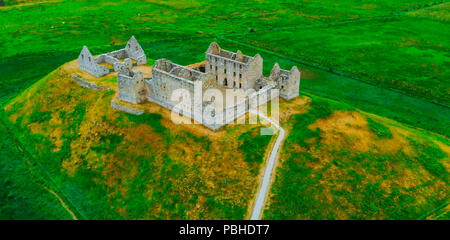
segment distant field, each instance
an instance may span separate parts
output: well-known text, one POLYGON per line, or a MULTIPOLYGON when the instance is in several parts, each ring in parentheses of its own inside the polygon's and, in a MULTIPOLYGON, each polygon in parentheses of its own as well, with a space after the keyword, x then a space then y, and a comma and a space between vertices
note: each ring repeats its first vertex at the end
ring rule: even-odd
MULTIPOLYGON (((351 20, 376 18, 426 6, 436 1, 389 1, 365 2, 350 0, 336 2, 315 0, 313 1, 244 1, 124 1, 120 2, 98 1, 33 1, 39 4, 20 4, 24 1, 5 1, 6 5, 13 5, 0 8, 0 36, 1 42, 0 63, 2 67, 0 71, 1 85, 0 99, 19 93, 24 88, 61 64, 75 58, 82 45, 104 49, 112 45, 123 45, 133 33, 141 43, 147 43, 177 39, 182 40, 216 35, 243 34, 287 28, 294 30, 298 27, 311 26, 313 30, 309 30, 308 35, 320 37, 325 31, 314 26, 351 20), (8 83, 17 83, 16 89, 10 87, 8 83), (19 75, 14 73, 23 69, 24 73, 19 75), (26 64, 33 61, 37 66, 26 64)), ((307 32, 291 37, 291 41, 303 41, 307 32)), ((311 51, 311 49, 295 48, 300 45, 295 44, 291 51, 311 51)), ((315 43, 323 49, 327 47, 326 42, 321 45, 320 41, 315 43)), ((285 42, 281 46, 292 46, 292 43, 285 42)), ((309 52, 301 54, 308 60, 309 52)), ((279 37, 266 42, 270 47, 270 43, 279 37)), ((443 35, 442 41, 449 39, 443 35)), ((328 59, 336 59, 331 54, 328 59)), ((445 34, 444 30, 439 34, 445 34)))
MULTIPOLYGON (((219 41, 223 47, 235 50, 240 49, 245 53, 251 55, 259 53, 264 57, 264 64, 265 74, 269 74, 274 62, 278 62, 282 68, 287 69, 294 65, 299 65, 302 71, 301 90, 310 93, 339 101, 344 102, 362 110, 380 115, 417 127, 432 131, 446 136, 450 136, 450 130, 448 127, 450 123, 450 108, 418 98, 412 97, 396 91, 389 91, 382 87, 362 82, 355 79, 332 73, 309 66, 303 65, 299 61, 294 58, 287 57, 281 54, 231 40, 221 38, 216 41, 219 41)), ((199 59, 204 57, 200 50, 199 59)), ((179 57, 180 60, 185 61, 183 57, 179 57)), ((175 43, 169 44, 169 46, 175 45, 175 43)), ((173 58, 178 58, 175 54, 173 58)), ((196 42, 191 45, 197 45, 196 42)))
POLYGON ((443 31, 444 28, 448 30, 449 20, 444 17, 448 15, 450 10, 450 3, 439 8, 435 7, 418 12, 391 18, 341 24, 316 27, 303 27, 281 31, 254 33, 232 37, 232 39, 270 50, 274 52, 318 66, 326 70, 353 77, 387 88, 399 90, 411 96, 423 98, 450 106, 450 31, 443 31), (427 11, 433 12, 430 16, 436 17, 428 17, 427 11))

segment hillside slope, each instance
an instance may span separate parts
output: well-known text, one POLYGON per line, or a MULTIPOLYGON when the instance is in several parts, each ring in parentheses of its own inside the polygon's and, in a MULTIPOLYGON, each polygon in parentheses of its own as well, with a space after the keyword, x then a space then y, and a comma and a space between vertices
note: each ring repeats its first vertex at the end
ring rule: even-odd
POLYGON ((446 219, 450 217, 448 210, 449 199, 450 143, 448 138, 419 129, 414 129, 394 121, 357 110, 350 106, 321 98, 310 96, 306 113, 292 115, 283 125, 289 132, 280 157, 280 162, 270 198, 270 204, 266 205, 265 219, 419 219, 432 218, 446 219))
MULTIPOLYGON (((55 190, 64 196, 81 219, 241 219, 248 216, 248 208, 254 196, 260 167, 271 137, 259 135, 259 125, 231 125, 215 133, 197 125, 175 125, 170 120, 170 111, 151 103, 144 104, 148 112, 140 117, 113 110, 109 104, 114 95, 116 77, 112 74, 96 79, 80 72, 73 61, 59 68, 35 84, 10 102, 2 113, 2 119, 27 151, 33 156, 32 165, 55 190), (70 78, 75 72, 111 90, 99 91, 83 88, 70 78)), ((288 130, 270 200, 265 213, 267 219, 341 219, 418 218, 432 214, 448 219, 446 207, 448 199, 449 142, 447 138, 418 129, 413 129, 391 120, 362 112, 350 106, 307 94, 293 101, 280 101, 281 123, 288 130)))
MULTIPOLYGON (((170 121, 170 111, 152 103, 145 104, 151 111, 141 116, 132 115, 114 110, 110 103, 114 95, 114 90, 97 91, 81 87, 71 77, 72 73, 77 73, 75 61, 61 67, 42 79, 10 102, 2 113, 3 119, 18 140, 33 157, 32 164, 46 175, 46 181, 54 183, 55 190, 65 196, 82 219, 243 219, 247 214, 249 204, 255 191, 261 162, 271 137, 258 135, 259 125, 236 125, 227 127, 214 133, 199 125, 176 125, 170 121), (250 145, 243 148, 245 142, 250 145)), ((97 80, 105 87, 113 87, 117 77, 111 74, 97 80)))

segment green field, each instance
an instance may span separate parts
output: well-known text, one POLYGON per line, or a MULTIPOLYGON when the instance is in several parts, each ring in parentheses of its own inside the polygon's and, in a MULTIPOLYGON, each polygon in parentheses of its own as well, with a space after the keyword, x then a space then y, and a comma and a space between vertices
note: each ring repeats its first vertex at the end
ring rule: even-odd
MULTIPOLYGON (((347 202, 347 206, 339 205, 339 209, 354 208, 367 213, 355 212, 345 216, 337 212, 328 213, 328 209, 338 206, 331 203, 324 204, 324 211, 299 213, 291 209, 317 208, 313 199, 294 198, 290 201, 273 196, 271 208, 264 215, 269 218, 419 218, 446 202, 441 195, 432 190, 433 184, 448 184, 447 179, 441 180, 442 168, 431 169, 419 159, 425 158, 431 161, 448 161, 431 142, 435 140, 448 145, 450 120, 449 43, 449 2, 412 0, 390 1, 359 1, 355 0, 333 1, 183 1, 26 1, 6 1, 0 12, 0 103, 3 107, 20 93, 63 64, 76 58, 84 44, 95 54, 121 48, 131 35, 135 35, 150 59, 166 58, 183 65, 201 61, 210 42, 215 40, 223 47, 234 51, 238 49, 249 55, 260 53, 264 59, 264 68, 266 75, 276 61, 285 69, 297 64, 302 72, 301 92, 338 101, 355 109, 392 119, 415 136, 408 140, 417 155, 403 156, 401 151, 380 156, 369 149, 366 153, 345 154, 345 148, 330 153, 336 160, 331 166, 338 166, 348 181, 363 178, 360 168, 368 168, 366 175, 379 173, 376 166, 356 158, 372 159, 376 162, 393 161, 408 164, 407 168, 423 175, 417 168, 425 168, 428 180, 422 179, 423 187, 408 195, 402 191, 401 184, 388 186, 398 195, 389 195, 379 206, 364 206, 377 194, 387 195, 378 186, 381 182, 366 183, 348 192, 334 188, 334 184, 310 176, 320 174, 305 167, 313 153, 304 157, 288 152, 278 173, 273 192, 293 196, 305 194, 312 189, 293 190, 284 184, 283 179, 299 177, 305 181, 297 184, 309 184, 327 190, 331 187, 336 201, 347 202), (417 202, 422 190, 431 194, 423 205, 417 202), (387 205, 398 206, 400 212, 389 209, 387 205)), ((99 207, 97 212, 78 213, 75 209, 89 209, 93 206, 74 206, 69 202, 80 203, 83 199, 69 200, 92 186, 91 180, 69 183, 59 172, 49 178, 39 164, 41 156, 36 156, 35 141, 28 142, 23 126, 11 127, 7 121, 1 130, 4 136, 0 153, 0 203, 0 218, 71 218, 62 208, 55 206, 56 199, 41 186, 53 188, 80 218, 116 218, 119 213, 99 207), (28 206, 34 207, 17 213, 28 206)), ((205 215, 184 212, 171 201, 168 212, 160 213, 162 218, 243 218, 246 204, 230 200, 220 200, 217 193, 204 203, 211 210, 205 215)), ((156 215, 146 215, 133 207, 143 203, 141 198, 129 203, 129 218, 156 218, 156 215)), ((107 200, 99 198, 105 189, 85 194, 92 200, 84 200, 95 206, 104 206, 107 200)), ((402 169, 397 166, 390 171, 393 182, 402 180, 402 169)), ((48 120, 50 113, 37 111, 31 118, 48 120)), ((168 164, 169 172, 180 162, 165 162, 159 157, 160 164, 168 164)), ((254 162, 261 157, 241 150, 254 162)), ((385 129, 375 124, 373 132, 386 133, 385 129)), ((95 150, 101 152, 114 150, 98 145, 95 150)), ((51 153, 55 162, 61 161, 61 155, 51 153)), ((110 143, 120 140, 113 136, 104 140, 110 143)), ((249 141, 247 135, 255 137, 249 132, 238 141, 249 141)), ((268 139, 259 139, 255 144, 267 144, 268 139)), ((146 203, 148 207, 157 209, 156 203, 146 203)), ((141 165, 143 159, 137 157, 134 162, 141 165)), ((61 165, 55 165, 53 171, 58 172, 61 165)), ((115 204, 119 209, 119 198, 114 198, 115 204)), ((316 146, 325 153, 330 149, 316 146)), ((131 190, 137 183, 127 183, 131 190)), ((182 206, 188 209, 195 201, 182 206)), ((196 139, 179 133, 183 138, 196 139)), ((68 144, 72 139, 66 135, 68 144)), ((189 171, 197 171, 189 166, 189 171)))
POLYGON ((410 15, 403 15, 387 18, 375 19, 370 21, 348 22, 337 24, 332 24, 310 28, 301 28, 250 34, 233 37, 235 41, 243 42, 281 54, 294 59, 300 59, 306 63, 334 73, 400 91, 411 96, 423 98, 449 107, 450 65, 449 47, 450 43, 450 32, 441 30, 448 29, 448 19, 438 20, 428 17, 427 12, 438 9, 434 14, 444 16, 450 11, 450 4, 428 8, 420 14, 410 15))
POLYGON ((1 124, 0 129, 3 139, 1 142, 0 155, 2 159, 0 163, 0 219, 71 219, 71 217, 60 205, 57 199, 43 187, 45 182, 45 178, 40 171, 29 163, 30 156, 23 152, 23 150, 14 139, 10 132, 1 124))

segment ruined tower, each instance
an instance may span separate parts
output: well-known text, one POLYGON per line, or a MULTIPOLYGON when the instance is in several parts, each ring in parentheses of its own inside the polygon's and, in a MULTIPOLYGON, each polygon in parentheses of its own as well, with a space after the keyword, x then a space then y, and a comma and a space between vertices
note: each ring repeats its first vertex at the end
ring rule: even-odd
POLYGON ((298 70, 297 66, 293 66, 290 71, 284 70, 279 67, 278 63, 275 64, 269 76, 269 80, 275 82, 280 91, 280 96, 285 99, 289 100, 299 96, 300 75, 300 71, 298 70))
POLYGON ((206 52, 206 61, 205 70, 207 73, 211 73, 215 76, 217 85, 222 87, 247 90, 255 88, 256 81, 263 77, 263 59, 258 53, 254 57, 246 56, 239 50, 235 53, 220 48, 220 47, 216 42, 212 42, 206 52))
POLYGON ((118 82, 119 94, 119 100, 129 102, 135 104, 143 103, 147 100, 148 90, 146 85, 144 81, 143 73, 140 71, 135 71, 137 72, 131 70, 132 62, 131 64, 131 59, 127 58, 124 62, 124 64, 120 67, 120 71, 117 77, 118 82))

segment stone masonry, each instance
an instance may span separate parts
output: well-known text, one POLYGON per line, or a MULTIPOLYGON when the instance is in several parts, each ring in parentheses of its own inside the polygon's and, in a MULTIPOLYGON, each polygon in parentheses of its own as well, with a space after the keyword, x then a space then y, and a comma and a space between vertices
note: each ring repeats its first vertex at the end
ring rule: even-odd
POLYGON ((222 86, 226 88, 242 89, 246 90, 255 88, 256 81, 263 77, 263 59, 258 53, 254 57, 246 56, 239 49, 236 53, 221 49, 218 43, 212 42, 206 52, 206 64, 205 68, 206 72, 214 73, 218 86, 222 86))
POLYGON ((119 71, 123 62, 120 60, 129 58, 135 61, 135 65, 145 65, 147 62, 146 56, 142 48, 137 41, 133 35, 123 49, 118 50, 100 55, 96 58, 93 56, 86 46, 84 46, 78 58, 78 63, 80 69, 89 73, 96 77, 100 77, 114 71, 119 71), (109 64, 113 67, 109 68, 104 65, 99 65, 103 63, 109 64))
POLYGON ((289 71, 281 69, 276 62, 268 78, 263 75, 263 59, 258 53, 253 57, 244 55, 241 51, 233 52, 222 49, 217 43, 212 42, 206 52, 206 63, 195 69, 176 64, 166 59, 158 59, 152 67, 152 77, 144 78, 142 71, 132 71, 133 66, 147 63, 145 53, 133 36, 124 49, 100 55, 95 59, 85 46, 78 59, 80 68, 98 77, 113 71, 119 71, 118 77, 119 100, 137 104, 147 101, 151 101, 181 114, 201 123, 212 130, 216 130, 244 114, 250 110, 279 96, 287 100, 293 99, 299 95, 300 72, 295 65, 289 71), (224 103, 212 97, 206 97, 208 92, 213 91, 224 93, 231 89, 238 93, 238 100, 224 103), (203 97, 199 102, 194 101, 194 97, 199 91, 203 97), (104 62, 112 64, 113 70, 98 64, 104 62), (183 93, 175 98, 173 94, 180 89, 183 93), (216 121, 203 121, 206 119, 220 119, 216 121), (275 89, 279 91, 271 91, 275 89))
POLYGON ((132 64, 130 59, 128 57, 124 62, 124 64, 120 66, 120 71, 117 77, 118 86, 119 92, 119 100, 129 102, 135 104, 143 103, 147 100, 148 96, 148 89, 144 81, 144 77, 142 71, 132 71, 131 68, 132 64))
POLYGON ((299 96, 300 76, 300 72, 297 67, 298 66, 293 66, 290 71, 284 70, 279 67, 278 63, 275 63, 273 68, 269 77, 269 81, 273 81, 277 84, 277 88, 280 89, 280 96, 285 99, 289 100, 299 96))
POLYGON ((78 58, 78 62, 79 66, 80 69, 89 73, 95 76, 96 77, 100 77, 105 75, 109 73, 110 72, 108 68, 106 66, 102 66, 98 64, 96 57, 95 59, 94 57, 86 46, 83 46, 83 48, 78 58))
POLYGON ((179 102, 179 99, 171 99, 171 96, 174 91, 178 89, 183 89, 187 91, 191 99, 190 103, 180 106, 185 112, 191 112, 199 106, 194 106, 193 98, 194 94, 194 85, 197 81, 201 82, 203 90, 213 87, 215 83, 214 78, 212 74, 202 72, 179 65, 165 59, 157 60, 152 69, 152 77, 147 81, 148 87, 150 90, 149 97, 151 100, 171 109, 179 102))

